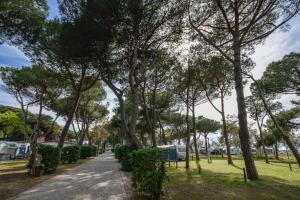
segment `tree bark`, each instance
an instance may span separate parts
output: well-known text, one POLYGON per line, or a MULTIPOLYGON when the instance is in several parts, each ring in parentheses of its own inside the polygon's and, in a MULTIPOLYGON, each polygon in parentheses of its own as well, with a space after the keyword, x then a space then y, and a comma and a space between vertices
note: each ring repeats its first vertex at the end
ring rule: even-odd
MULTIPOLYGON (((243 83, 241 63, 241 57, 240 53, 241 51, 239 41, 239 28, 235 27, 235 32, 233 48, 234 48, 234 73, 235 87, 237 98, 238 109, 239 131, 239 136, 246 169, 248 179, 252 180, 256 180, 258 179, 258 175, 257 171, 252 154, 250 142, 249 130, 248 129, 247 116, 245 102, 243 87, 243 83)), ((236 20, 239 19, 237 15, 236 20)), ((237 22, 236 25, 237 26, 239 22, 237 22)))
POLYGON ((167 145, 167 141, 164 128, 161 122, 160 115, 158 112, 158 117, 157 117, 160 128, 162 132, 162 140, 164 145, 167 145))
POLYGON ((207 134, 204 134, 205 142, 205 146, 206 154, 208 154, 208 145, 207 134))
POLYGON ((61 135, 59 139, 58 146, 56 146, 60 149, 64 148, 63 147, 65 138, 69 130, 71 124, 73 120, 74 115, 77 109, 80 99, 81 93, 81 89, 78 91, 77 92, 74 105, 73 105, 72 109, 67 118, 67 120, 62 131, 61 135))
POLYGON ((185 168, 188 169, 189 169, 190 165, 189 167, 189 154, 190 138, 190 131, 189 114, 189 99, 190 93, 189 95, 190 91, 190 77, 189 66, 188 68, 188 78, 186 100, 186 122, 187 126, 186 135, 186 151, 185 168))
MULTIPOLYGON (((230 145, 229 141, 227 128, 227 124, 225 116, 224 105, 224 97, 222 92, 221 97, 221 113, 222 117, 223 131, 224 138, 227 152, 227 161, 229 165, 233 164, 232 158, 231 155, 230 145)), ((222 154, 223 156, 223 153, 222 154)))
POLYGON ((259 122, 257 116, 256 118, 257 124, 259 129, 260 137, 262 144, 262 146, 265 158, 265 162, 268 163, 269 163, 268 156, 266 151, 264 139, 263 134, 262 128, 260 123, 259 122))
POLYGON ((276 140, 275 145, 275 159, 278 160, 279 160, 278 148, 278 144, 276 140))
POLYGON ((146 100, 145 93, 145 85, 142 91, 143 106, 145 114, 144 116, 145 116, 146 121, 150 134, 151 132, 152 144, 154 146, 156 146, 155 133, 154 128, 153 130, 153 126, 150 125, 152 124, 149 116, 149 114, 146 100))
POLYGON ((136 135, 132 134, 129 129, 127 123, 126 115, 125 110, 123 96, 121 91, 117 91, 120 89, 118 89, 109 81, 105 79, 103 79, 103 80, 113 92, 116 96, 118 100, 120 108, 121 119, 121 123, 122 131, 126 137, 125 137, 127 141, 131 143, 133 145, 137 146, 138 148, 142 148, 143 146, 141 142, 137 139, 136 135))
POLYGON ((192 108, 192 112, 193 128, 193 139, 194 147, 195 151, 196 161, 199 161, 200 160, 198 147, 197 143, 197 139, 196 134, 197 136, 196 129, 196 124, 195 109, 195 103, 193 102, 192 108))

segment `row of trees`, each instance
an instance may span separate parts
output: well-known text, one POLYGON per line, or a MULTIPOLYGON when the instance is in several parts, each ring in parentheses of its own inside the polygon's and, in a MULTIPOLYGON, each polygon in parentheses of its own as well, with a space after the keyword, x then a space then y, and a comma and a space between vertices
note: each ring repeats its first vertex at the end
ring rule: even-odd
MULTIPOLYGON (((262 104, 274 126, 292 151, 300 166, 299 153, 274 114, 268 102, 268 87, 264 80, 258 81, 249 73, 254 64, 248 56, 253 52, 255 45, 260 43, 276 30, 287 28, 287 22, 299 12, 300 0, 288 1, 279 0, 233 1, 225 1, 161 0, 157 1, 107 0, 59 0, 60 17, 53 20, 46 20, 47 7, 45 0, 29 0, 14 7, 10 0, 6 0, 1 5, 1 19, 13 22, 6 25, 1 33, 1 40, 17 45, 38 66, 56 75, 53 83, 62 79, 64 83, 63 89, 51 91, 61 93, 53 96, 57 98, 63 97, 69 100, 67 105, 69 109, 65 115, 66 122, 61 134, 58 146, 62 147, 67 133, 75 118, 83 124, 81 128, 83 134, 93 119, 88 119, 91 115, 86 113, 90 108, 80 108, 81 100, 85 101, 85 93, 96 87, 100 79, 114 92, 119 105, 115 121, 119 121, 119 131, 129 142, 140 148, 144 147, 142 137, 138 136, 138 124, 144 122, 144 130, 139 131, 142 135, 145 129, 151 136, 153 146, 157 145, 156 131, 161 129, 162 141, 166 144, 166 133, 162 125, 162 117, 176 107, 185 108, 185 139, 187 154, 186 167, 189 168, 188 155, 192 131, 196 150, 197 139, 195 110, 196 106, 207 101, 216 109, 222 119, 222 133, 226 145, 228 163, 232 164, 229 144, 228 127, 225 116, 224 101, 234 88, 237 96, 238 112, 239 136, 248 178, 252 180, 258 179, 257 171, 252 157, 245 99, 243 87, 247 79, 254 81, 253 94, 262 104), (22 6, 27 6, 26 12, 32 13, 31 18, 22 16, 29 13, 17 12, 22 6), (180 49, 180 44, 185 44, 186 48, 180 49), (214 99, 221 99, 218 106, 214 99), (143 118, 138 117, 142 111, 143 118)), ((48 105, 43 93, 37 92, 40 109, 48 105)), ((52 87, 45 87, 46 92, 52 87)))

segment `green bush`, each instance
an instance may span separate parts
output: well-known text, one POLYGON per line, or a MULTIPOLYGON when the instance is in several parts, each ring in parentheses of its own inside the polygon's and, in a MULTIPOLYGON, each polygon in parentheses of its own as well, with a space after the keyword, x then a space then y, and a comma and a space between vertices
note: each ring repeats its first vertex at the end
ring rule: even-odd
POLYGON ((136 151, 132 153, 132 158, 133 170, 132 179, 133 185, 135 189, 140 192, 144 192, 151 195, 152 199, 159 199, 164 192, 164 184, 166 180, 166 176, 164 156, 164 151, 160 149, 156 148, 147 148, 136 151))
POLYGON ((131 153, 138 149, 134 146, 130 145, 123 145, 119 146, 116 146, 115 151, 115 156, 119 161, 121 164, 123 170, 126 171, 132 171, 132 166, 131 153))
MULTIPOLYGON (((60 161, 60 156, 61 152, 60 152, 59 148, 51 146, 51 145, 38 144, 37 147, 37 153, 42 156, 41 157, 40 164, 38 164, 38 171, 42 171, 44 173, 49 173, 55 171, 60 161)), ((31 170, 32 162, 32 156, 30 156, 30 160, 28 165, 28 169, 29 167, 31 170)), ((42 175, 42 173, 38 173, 41 175, 42 175)))
POLYGON ((80 146, 78 145, 74 145, 70 146, 67 146, 62 149, 62 153, 61 158, 62 162, 67 162, 69 163, 76 162, 80 159, 81 149, 80 151, 80 146))
POLYGON ((96 156, 97 154, 97 147, 93 145, 84 145, 82 146, 81 147, 81 152, 80 157, 81 159, 85 159, 89 157, 96 156))

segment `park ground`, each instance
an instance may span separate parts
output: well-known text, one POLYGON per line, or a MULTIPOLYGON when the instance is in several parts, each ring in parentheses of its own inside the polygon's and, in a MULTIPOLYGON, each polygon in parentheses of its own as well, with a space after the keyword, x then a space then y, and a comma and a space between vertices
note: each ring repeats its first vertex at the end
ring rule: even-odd
POLYGON ((260 181, 250 181, 244 182, 243 173, 242 169, 244 166, 242 159, 234 159, 234 166, 228 165, 226 160, 221 158, 213 159, 212 164, 209 164, 205 158, 200 161, 203 173, 199 174, 198 173, 195 161, 191 161, 191 169, 188 171, 184 168, 185 164, 184 162, 179 162, 177 170, 175 165, 167 166, 167 172, 169 180, 167 186, 168 195, 170 199, 179 200, 214 199, 222 199, 257 200, 285 199, 293 200, 300 199, 300 170, 295 161, 292 161, 292 170, 291 172, 287 160, 271 160, 270 164, 266 164, 263 160, 257 160, 255 161, 260 178, 260 181))
POLYGON ((27 190, 53 177, 66 171, 82 164, 86 162, 91 159, 82 159, 76 163, 59 165, 55 173, 49 174, 43 176, 37 177, 32 177, 28 176, 28 171, 27 166, 28 160, 21 160, 5 162, 0 162, 0 194, 1 200, 5 200, 15 196, 22 192, 27 190))
MULTIPOLYGON (((271 160, 270 164, 266 164, 263 159, 255 161, 260 177, 260 181, 250 181, 244 182, 242 167, 244 167, 242 159, 238 158, 234 158, 234 166, 227 164, 226 159, 222 158, 213 158, 212 164, 208 164, 207 160, 203 157, 200 162, 202 169, 201 174, 198 174, 195 161, 191 161, 191 167, 188 171, 184 168, 185 162, 180 160, 177 170, 173 162, 169 168, 168 162, 166 165, 168 180, 166 185, 167 193, 164 199, 179 200, 214 199, 231 199, 254 200, 282 199, 295 200, 300 199, 300 171, 295 161, 291 161, 292 165, 292 170, 291 172, 287 160, 271 160)), ((57 177, 61 174, 64 174, 76 166, 81 165, 81 169, 86 160, 81 160, 75 164, 66 164, 60 165, 57 171, 53 174, 32 178, 27 175, 26 161, 18 161, 3 163, 0 164, 0 192, 1 200, 16 196, 23 191, 28 190, 53 177, 57 177)), ((140 194, 133 192, 134 200, 142 200, 147 199, 140 194)), ((131 173, 126 173, 129 178, 131 173)))

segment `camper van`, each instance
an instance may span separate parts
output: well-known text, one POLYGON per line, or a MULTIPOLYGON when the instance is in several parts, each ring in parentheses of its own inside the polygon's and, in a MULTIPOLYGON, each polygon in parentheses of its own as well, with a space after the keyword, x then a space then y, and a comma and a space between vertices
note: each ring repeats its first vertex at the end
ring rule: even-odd
POLYGON ((161 145, 163 146, 158 146, 158 148, 164 149, 168 150, 167 160, 185 160, 186 158, 186 149, 185 145, 161 145))

